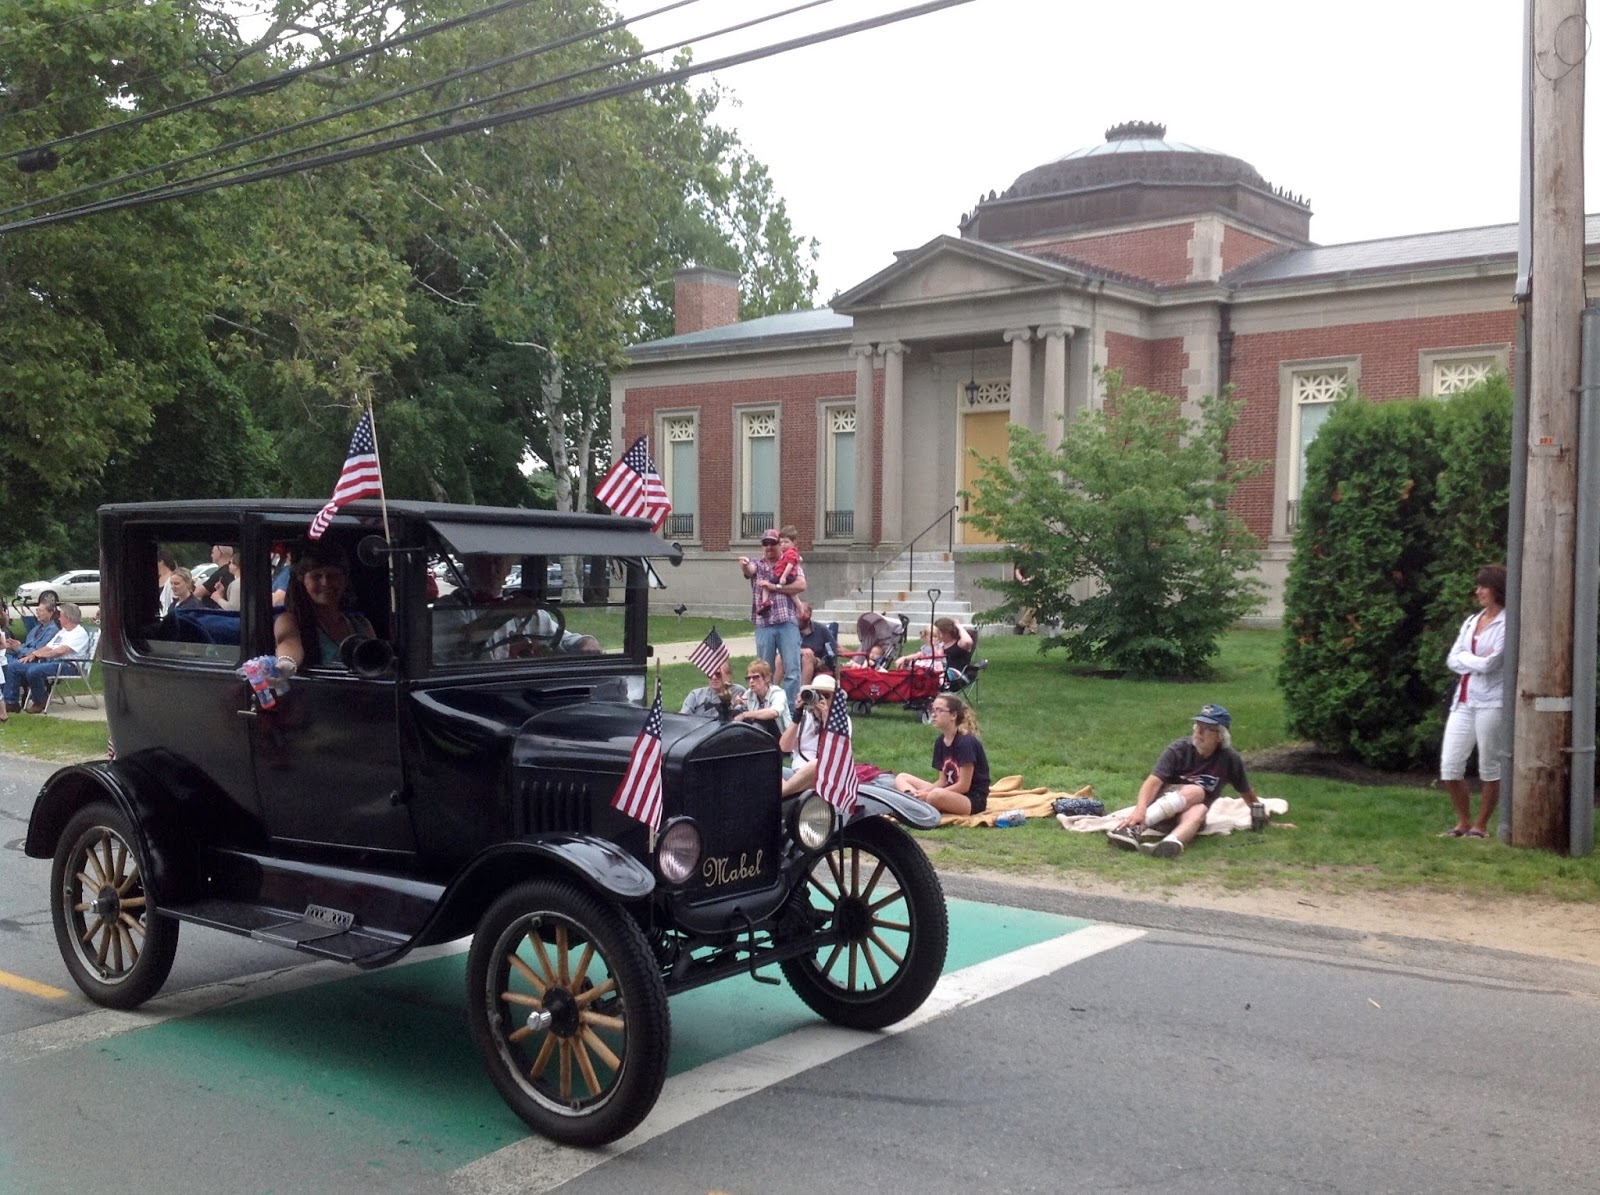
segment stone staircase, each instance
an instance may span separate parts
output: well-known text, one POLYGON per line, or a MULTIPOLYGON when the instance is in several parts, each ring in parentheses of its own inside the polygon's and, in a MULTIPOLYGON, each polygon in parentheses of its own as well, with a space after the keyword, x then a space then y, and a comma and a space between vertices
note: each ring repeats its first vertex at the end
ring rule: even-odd
POLYGON ((855 626, 859 615, 871 609, 892 615, 903 613, 910 621, 910 635, 913 641, 930 622, 929 588, 942 591, 932 612, 935 617, 949 616, 964 624, 972 622, 973 608, 970 601, 957 601, 955 567, 950 554, 942 552, 915 553, 914 578, 912 564, 913 553, 905 552, 886 565, 872 583, 876 593, 865 583, 848 594, 813 609, 813 620, 820 622, 838 622, 843 643, 853 643, 855 626))

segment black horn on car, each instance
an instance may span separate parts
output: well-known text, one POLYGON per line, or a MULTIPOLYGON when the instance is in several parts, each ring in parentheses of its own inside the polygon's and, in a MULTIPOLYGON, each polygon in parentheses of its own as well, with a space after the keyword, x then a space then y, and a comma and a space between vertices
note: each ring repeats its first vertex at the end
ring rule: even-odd
POLYGON ((350 635, 340 646, 340 657, 345 666, 358 675, 369 679, 384 675, 389 671, 394 659, 393 647, 386 641, 379 639, 364 639, 350 635))

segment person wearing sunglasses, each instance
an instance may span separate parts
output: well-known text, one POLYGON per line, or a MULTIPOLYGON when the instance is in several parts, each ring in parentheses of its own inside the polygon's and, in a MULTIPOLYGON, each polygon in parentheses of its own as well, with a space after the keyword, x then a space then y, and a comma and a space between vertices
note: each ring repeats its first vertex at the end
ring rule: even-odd
POLYGON ((734 721, 751 723, 765 729, 776 738, 780 738, 791 722, 789 704, 783 689, 772 684, 772 668, 764 660, 756 659, 747 666, 745 679, 748 687, 735 706, 734 721))

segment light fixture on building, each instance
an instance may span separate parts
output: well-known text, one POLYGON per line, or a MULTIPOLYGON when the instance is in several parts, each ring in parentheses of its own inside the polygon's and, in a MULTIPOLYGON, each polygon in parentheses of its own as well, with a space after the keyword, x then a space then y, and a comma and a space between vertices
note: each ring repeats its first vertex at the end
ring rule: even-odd
POLYGON ((971 366, 969 372, 969 380, 964 387, 968 406, 975 406, 978 398, 979 386, 975 379, 975 348, 971 354, 971 366))

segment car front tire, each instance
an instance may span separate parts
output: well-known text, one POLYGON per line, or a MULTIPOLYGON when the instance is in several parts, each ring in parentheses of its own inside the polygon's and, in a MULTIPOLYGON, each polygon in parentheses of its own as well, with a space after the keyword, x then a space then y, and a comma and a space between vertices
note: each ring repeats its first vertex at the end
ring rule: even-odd
POLYGON ((520 1118, 540 1134, 566 1145, 593 1147, 616 1140, 635 1128, 653 1108, 666 1077, 671 1029, 665 987, 643 934, 632 920, 569 881, 544 878, 522 884, 505 893, 484 915, 474 936, 467 967, 469 1020, 474 1041, 498 1091, 520 1118))
POLYGON ((58 946, 76 985, 95 1003, 119 1009, 135 1008, 157 993, 170 973, 178 943, 179 922, 159 914, 149 895, 135 834, 125 814, 107 802, 84 807, 69 821, 59 841, 52 866, 51 909, 58 946))
POLYGON ((868 817, 844 827, 835 846, 816 859, 804 888, 795 892, 785 913, 782 938, 821 931, 826 939, 815 951, 784 961, 780 967, 795 993, 815 1012, 830 1022, 855 1029, 880 1029, 904 1019, 922 1005, 942 974, 948 943, 948 914, 939 878, 918 844, 905 832, 883 817, 868 817))

